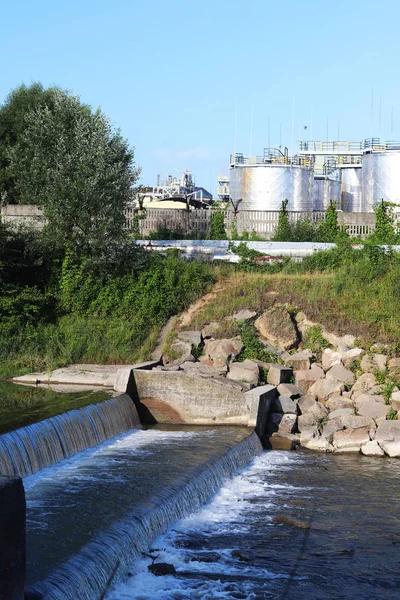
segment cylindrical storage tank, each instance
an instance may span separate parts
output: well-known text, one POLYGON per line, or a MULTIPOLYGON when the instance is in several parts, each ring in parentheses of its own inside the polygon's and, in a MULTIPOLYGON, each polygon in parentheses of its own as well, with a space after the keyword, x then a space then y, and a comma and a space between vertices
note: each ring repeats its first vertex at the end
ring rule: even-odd
POLYGON ((313 206, 313 211, 326 211, 331 201, 331 200, 336 202, 336 206, 339 210, 341 207, 341 184, 340 180, 325 178, 314 179, 313 206))
POLYGON ((362 167, 355 168, 351 167, 342 168, 342 210, 345 212, 364 212, 362 201, 362 167))
POLYGON ((400 205, 400 151, 389 151, 387 152, 375 152, 363 155, 362 164, 362 203, 364 212, 371 212, 375 204, 382 200, 391 202, 400 205))
POLYGON ((284 199, 288 200, 287 211, 312 211, 312 203, 313 170, 309 167, 277 165, 252 165, 236 166, 230 170, 230 191, 231 201, 234 207, 240 210, 280 210, 284 199))

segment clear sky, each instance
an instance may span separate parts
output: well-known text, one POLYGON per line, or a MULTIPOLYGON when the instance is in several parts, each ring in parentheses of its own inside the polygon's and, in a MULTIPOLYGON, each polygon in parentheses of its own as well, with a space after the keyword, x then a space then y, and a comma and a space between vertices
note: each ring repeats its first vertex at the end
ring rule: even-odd
POLYGON ((94 107, 100 106, 136 149, 137 163, 142 166, 142 184, 154 184, 157 172, 171 173, 188 168, 194 171, 198 184, 215 191, 218 172, 228 174, 229 154, 235 150, 235 108, 237 104, 236 152, 249 153, 253 110, 252 154, 261 154, 264 147, 295 143, 304 124, 309 129, 299 137, 319 139, 336 139, 339 130, 340 139, 362 139, 371 135, 387 139, 400 139, 400 52, 399 48, 400 4, 398 0, 275 1, 263 0, 152 0, 68 0, 20 0, 14 2, 3 0, 0 4, 0 102, 17 85, 40 80, 45 86, 56 84, 69 90, 94 107))

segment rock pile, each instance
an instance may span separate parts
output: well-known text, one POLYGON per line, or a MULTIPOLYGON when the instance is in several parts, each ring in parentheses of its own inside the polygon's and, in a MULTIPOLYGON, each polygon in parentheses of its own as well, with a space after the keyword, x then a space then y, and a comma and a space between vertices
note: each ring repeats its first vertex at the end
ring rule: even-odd
POLYGON ((237 360, 244 346, 239 336, 229 338, 215 339, 220 327, 219 323, 210 323, 200 331, 181 331, 172 348, 179 347, 183 350, 179 358, 156 368, 160 370, 181 370, 195 377, 222 378, 232 386, 233 382, 245 392, 265 382, 267 372, 267 383, 276 387, 276 398, 269 415, 267 432, 271 447, 275 449, 291 449, 299 445, 307 449, 328 452, 359 452, 368 456, 381 456, 400 457, 400 421, 396 414, 400 409, 400 390, 392 384, 391 397, 384 393, 381 374, 400 374, 400 359, 376 352, 368 356, 362 348, 354 347, 355 338, 349 335, 341 338, 324 332, 324 336, 333 347, 325 349, 319 357, 319 362, 310 350, 301 347, 301 335, 314 324, 308 321, 304 313, 299 313, 294 320, 285 307, 277 306, 258 316, 252 311, 241 311, 228 319, 245 320, 253 319, 260 340, 267 345, 274 344, 279 364, 266 363, 258 360, 237 360), (195 361, 193 347, 202 345, 202 355, 195 361))

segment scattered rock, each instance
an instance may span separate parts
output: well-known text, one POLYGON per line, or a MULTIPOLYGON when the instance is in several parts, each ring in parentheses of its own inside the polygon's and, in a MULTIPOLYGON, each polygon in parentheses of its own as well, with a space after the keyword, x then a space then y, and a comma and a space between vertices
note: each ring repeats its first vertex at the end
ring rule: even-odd
POLYGON ((201 331, 193 330, 185 330, 187 331, 183 331, 179 332, 178 336, 179 340, 186 342, 187 342, 193 345, 197 345, 201 344, 202 340, 202 336, 201 331))
POLYGON ((232 315, 227 317, 227 320, 246 321, 250 320, 255 317, 257 313, 248 309, 244 309, 237 312, 232 315))
POLYGON ((338 409, 347 408, 353 409, 353 405, 354 405, 353 401, 347 398, 341 396, 337 396, 333 395, 327 401, 325 405, 331 412, 338 410, 338 409))
POLYGON ((171 357, 175 355, 177 358, 171 360, 172 364, 176 365, 183 362, 189 361, 193 361, 195 360, 192 354, 192 344, 187 342, 181 341, 178 340, 171 345, 170 352, 171 357))
POLYGON ((277 386, 282 383, 289 383, 293 375, 293 371, 291 367, 284 366, 273 364, 270 367, 267 378, 267 381, 269 384, 277 386))
POLYGON ((221 375, 223 375, 227 373, 228 372, 228 368, 226 363, 222 361, 214 360, 211 359, 207 356, 200 356, 199 359, 200 364, 205 365, 203 366, 209 367, 216 371, 221 375))
POLYGON ((351 414, 347 414, 341 416, 340 420, 344 427, 355 430, 361 428, 368 427, 368 429, 374 426, 374 420, 370 417, 351 414))
POLYGON ((360 392, 362 393, 366 393, 377 385, 378 383, 375 376, 371 373, 364 373, 357 379, 352 388, 352 400, 356 394, 360 392))
POLYGON ((204 340, 215 337, 218 333, 220 327, 218 322, 211 322, 204 327, 201 332, 202 336, 204 340))
POLYGON ((313 425, 312 426, 308 426, 303 428, 300 434, 300 444, 301 446, 305 446, 308 441, 313 438, 317 438, 318 436, 318 431, 317 426, 313 425))
POLYGON ((303 352, 298 352, 285 360, 285 363, 291 366, 295 371, 304 370, 308 370, 310 367, 310 358, 309 353, 303 352))
POLYGON ((333 435, 333 445, 336 451, 343 452, 341 451, 352 452, 359 452, 362 445, 366 444, 370 440, 369 436, 368 427, 352 429, 347 429, 335 432, 333 435))
POLYGON ((258 365, 250 360, 246 360, 242 362, 234 362, 230 364, 229 369, 228 378, 233 380, 245 382, 252 384, 253 386, 257 386, 259 382, 259 369, 258 365))
POLYGON ((310 413, 314 415, 317 419, 318 420, 322 419, 328 415, 329 413, 328 409, 324 406, 318 403, 319 402, 314 402, 314 404, 309 408, 308 412, 310 415, 310 413))
POLYGON ((361 446, 361 453, 365 455, 366 456, 384 456, 384 452, 377 442, 375 441, 370 441, 365 444, 361 446))
POLYGON ((343 382, 335 380, 336 379, 319 379, 309 388, 309 392, 316 395, 319 401, 327 401, 331 395, 337 392, 341 392, 344 390, 344 386, 343 382))
POLYGON ((384 399, 380 396, 374 396, 366 394, 361 394, 357 399, 355 403, 356 405, 358 414, 372 419, 377 419, 381 417, 386 417, 388 407, 384 403, 384 399))
POLYGON ((354 347, 355 341, 356 340, 355 336, 351 335, 338 336, 332 333, 323 330, 323 335, 332 346, 336 347, 339 352, 343 354, 353 347, 354 347))
POLYGON ((280 395, 275 401, 274 405, 274 409, 278 412, 293 414, 297 414, 297 403, 288 396, 280 395))
MULTIPOLYGON (((392 458, 399 458, 400 456, 400 442, 385 442, 380 444, 382 448, 387 455, 392 458)), ((397 422, 400 423, 400 421, 397 422)))
POLYGON ((322 367, 324 371, 328 371, 330 369, 335 365, 341 364, 341 362, 342 354, 333 350, 329 348, 328 348, 323 351, 322 356, 322 367))
POLYGON ((313 407, 316 402, 316 396, 314 395, 306 395, 302 396, 297 400, 297 404, 302 415, 303 414, 308 413, 312 407, 313 407))
POLYGON ((393 409, 397 411, 400 411, 400 393, 398 390, 397 392, 393 392, 391 396, 391 404, 393 409))
POLYGON ((298 338, 296 328, 286 307, 282 306, 276 306, 271 309, 264 312, 255 322, 255 326, 262 338, 276 345, 282 350, 289 350, 298 346, 298 338))
MULTIPOLYGON (((200 377, 207 378, 212 378, 221 377, 221 370, 207 364, 200 362, 185 362, 180 365, 179 369, 184 371, 188 374, 200 377)), ((226 365, 223 365, 225 372, 226 370, 226 365)), ((211 360, 207 362, 212 362, 211 360)))
POLYGON ((288 396, 293 399, 295 399, 301 396, 302 394, 302 390, 297 386, 293 384, 283 383, 278 385, 278 393, 281 395, 288 396))
POLYGON ((303 394, 307 394, 311 386, 318 380, 324 378, 325 374, 324 374, 323 370, 317 367, 307 370, 295 371, 295 384, 302 390, 303 394))
POLYGON ((292 433, 295 429, 297 421, 297 415, 293 414, 272 413, 271 417, 271 421, 274 425, 278 427, 278 431, 281 433, 292 433))
POLYGON ((344 428, 342 423, 340 419, 336 418, 327 421, 324 426, 321 434, 321 438, 325 439, 331 444, 333 440, 333 435, 336 431, 340 431, 344 428))
POLYGON ((386 370, 387 362, 387 356, 383 354, 374 354, 373 357, 373 362, 375 363, 377 371, 384 371, 386 370))
POLYGON ((312 413, 308 413, 306 414, 298 416, 297 425, 298 430, 302 433, 304 430, 308 428, 316 425, 318 420, 316 416, 312 413))
POLYGON ((349 384, 353 384, 355 380, 355 377, 352 371, 348 369, 341 364, 335 364, 326 374, 327 379, 333 379, 345 383, 349 384))
POLYGON ((376 431, 375 439, 382 447, 382 443, 391 442, 400 442, 400 421, 394 420, 384 420, 380 422, 376 431))
POLYGON ((377 366, 375 362, 374 362, 372 358, 366 355, 362 358, 360 366, 363 371, 367 373, 372 373, 377 370, 377 366))
POLYGON ((218 340, 207 340, 204 347, 204 356, 212 360, 221 363, 228 363, 232 359, 237 357, 243 348, 242 342, 238 339, 222 339, 218 340))
POLYGON ((305 445, 306 448, 310 450, 328 452, 332 452, 334 448, 333 447, 326 438, 318 437, 320 438, 311 438, 305 445))
POLYGON ((150 565, 148 565, 148 571, 152 573, 153 575, 158 576, 174 575, 177 573, 173 564, 165 563, 154 563, 150 565))
POLYGON ((399 372, 400 370, 400 358, 394 358, 389 360, 388 365, 389 370, 393 372, 399 372))
POLYGON ((354 409, 349 407, 350 408, 344 408, 335 410, 331 412, 328 416, 328 420, 339 418, 340 420, 343 416, 350 415, 354 415, 354 409))
POLYGON ((343 354, 342 358, 342 362, 344 366, 348 367, 355 363, 356 362, 361 360, 365 354, 364 350, 360 348, 353 348, 343 354))
POLYGON ((281 524, 300 529, 310 529, 310 527, 309 523, 303 522, 295 519, 289 518, 283 515, 276 515, 274 519, 277 523, 281 524))
POLYGON ((189 559, 191 563, 192 562, 196 562, 211 563, 218 562, 221 558, 221 556, 216 552, 199 552, 199 553, 189 559))

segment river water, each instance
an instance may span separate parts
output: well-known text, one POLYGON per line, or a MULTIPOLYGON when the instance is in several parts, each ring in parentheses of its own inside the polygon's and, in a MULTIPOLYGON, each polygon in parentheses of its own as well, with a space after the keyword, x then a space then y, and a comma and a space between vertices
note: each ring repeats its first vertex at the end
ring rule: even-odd
POLYGON ((160 555, 157 560, 175 564, 177 576, 156 577, 147 571, 148 557, 131 563, 131 578, 118 585, 107 596, 108 600, 252 599, 339 600, 400 599, 400 518, 399 493, 400 461, 351 455, 324 455, 300 453, 265 452, 253 460, 252 464, 231 480, 227 481, 211 503, 187 518, 178 522, 153 543, 153 555, 160 555), (280 523, 280 516, 299 521, 310 528, 303 529, 280 523))
POLYGON ((107 583, 114 581, 106 596, 107 600, 259 599, 334 600, 400 599, 400 513, 398 483, 400 476, 400 461, 351 455, 328 455, 304 453, 262 452, 257 438, 244 428, 158 427, 128 432, 25 479, 28 511, 28 586, 46 599, 62 600, 99 599, 107 583), (147 571, 149 547, 158 560, 174 564, 177 572, 175 576, 156 577, 147 571), (290 525, 295 520, 300 527, 290 525))

